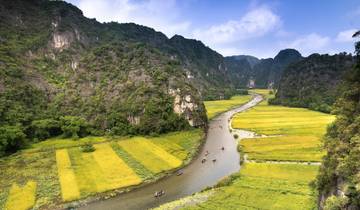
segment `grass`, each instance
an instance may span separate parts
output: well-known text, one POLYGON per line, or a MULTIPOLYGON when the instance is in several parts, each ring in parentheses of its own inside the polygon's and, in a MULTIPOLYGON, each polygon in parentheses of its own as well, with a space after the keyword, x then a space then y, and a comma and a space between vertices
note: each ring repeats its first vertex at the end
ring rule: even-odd
POLYGON ((325 134, 327 125, 333 121, 335 117, 331 115, 300 108, 292 108, 281 106, 273 106, 263 103, 245 112, 236 114, 232 122, 232 127, 242 129, 253 131, 258 134, 271 135, 277 135, 279 136, 268 138, 244 139, 239 142, 243 146, 244 152, 248 154, 250 160, 273 160, 296 161, 320 161, 324 154, 321 150, 321 137, 325 134))
POLYGON ((36 194, 36 189, 37 183, 33 181, 29 181, 22 187, 15 183, 11 187, 7 201, 5 205, 5 210, 27 210, 34 206, 36 194))
POLYGON ((93 137, 89 136, 91 137, 86 137, 74 140, 74 139, 53 138, 34 144, 30 146, 31 147, 26 150, 26 152, 32 152, 45 151, 72 147, 85 145, 89 143, 92 144, 97 143, 101 143, 107 141, 109 141, 109 139, 105 137, 93 137))
MULTIPOLYGON (((6 157, 0 159, 0 209, 4 209, 9 194, 13 184, 16 183, 22 185, 30 181, 33 181, 37 183, 36 190, 36 199, 34 207, 36 209, 41 206, 47 206, 51 209, 55 201, 61 198, 60 189, 60 184, 58 180, 56 159, 54 151, 45 151, 47 152, 27 153, 23 153, 6 157)), ((18 200, 19 206, 22 200, 18 200)))
POLYGON ((315 136, 281 136, 279 137, 262 138, 252 139, 242 139, 240 143, 243 147, 243 151, 248 155, 248 160, 256 160, 261 161, 270 160, 277 161, 275 160, 292 161, 304 161, 313 162, 320 161, 325 152, 320 150, 319 139, 315 136))
POLYGON ((312 166, 293 164, 278 164, 256 163, 246 163, 237 178, 228 186, 221 187, 216 189, 216 193, 208 198, 208 200, 204 202, 191 207, 183 208, 186 209, 285 209, 289 210, 294 209, 316 209, 316 204, 315 197, 312 191, 308 186, 316 175, 318 168, 317 166, 312 166))
MULTIPOLYGON (((245 152, 249 157, 247 158, 258 162, 248 162, 242 167, 240 172, 228 178, 221 181, 213 190, 215 193, 208 197, 206 201, 195 202, 182 209, 280 209, 278 210, 316 209, 316 195, 309 185, 315 178, 318 170, 318 166, 312 165, 281 163, 267 163, 262 161, 320 161, 324 153, 321 149, 321 139, 326 130, 327 125, 334 120, 334 116, 304 109, 268 105, 266 99, 255 107, 245 112, 237 114, 232 121, 232 127, 237 128, 254 131, 258 134, 273 135, 269 137, 260 137, 240 140, 241 148, 241 152, 245 152)), ((269 94, 269 90, 262 90, 256 89, 250 91, 263 95, 265 99, 274 97, 274 94, 269 94)), ((163 207, 177 205, 177 203, 172 203, 163 207)), ((192 200, 192 196, 187 200, 192 200)), ((177 207, 185 207, 180 205, 177 207)))
POLYGON ((249 101, 253 97, 250 95, 239 95, 237 96, 233 96, 231 99, 227 100, 206 101, 204 103, 207 111, 207 115, 210 120, 219 114, 224 112, 230 109, 240 105, 244 104, 249 101))
POLYGON ((119 141, 119 145, 128 153, 132 156, 139 162, 155 174, 181 166, 182 161, 170 154, 160 147, 148 140, 144 138, 140 137, 136 137, 128 140, 119 141), (137 149, 141 147, 141 150, 137 149))
POLYGON ((70 159, 68 153, 66 149, 56 150, 56 159, 61 189, 62 198, 64 201, 68 201, 76 199, 80 198, 80 194, 73 169, 72 168, 70 159))
POLYGON ((99 193, 128 187, 139 184, 146 180, 154 180, 162 176, 158 171, 154 173, 141 162, 120 146, 119 142, 129 142, 128 147, 140 154, 147 154, 146 158, 155 159, 161 164, 162 172, 181 166, 183 162, 193 155, 200 144, 204 133, 199 128, 187 131, 175 132, 155 137, 114 138, 98 137, 89 137, 76 140, 68 139, 51 139, 33 145, 29 148, 13 155, 0 159, 0 209, 11 208, 7 206, 15 206, 20 210, 25 203, 29 203, 29 208, 37 209, 41 208, 54 209, 64 202, 75 200, 99 193), (14 187, 19 185, 24 186, 32 182, 36 183, 36 196, 31 203, 13 190, 27 194, 27 199, 32 199, 26 187, 14 187), (81 145, 92 143, 96 151, 85 153, 81 151, 81 145))

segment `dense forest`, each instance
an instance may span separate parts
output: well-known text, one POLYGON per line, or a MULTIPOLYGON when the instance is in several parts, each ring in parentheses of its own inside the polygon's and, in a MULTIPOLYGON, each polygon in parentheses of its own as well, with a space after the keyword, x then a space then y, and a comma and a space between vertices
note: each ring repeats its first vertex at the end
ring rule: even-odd
POLYGON ((351 68, 354 63, 354 57, 350 54, 343 53, 335 55, 327 55, 313 54, 308 57, 303 59, 288 66, 284 71, 281 77, 277 91, 276 98, 271 100, 270 103, 275 104, 280 104, 288 106, 301 107, 309 108, 313 110, 330 113, 332 109, 332 105, 339 96, 342 91, 341 85, 340 85, 344 75, 351 68))
MULTIPOLYGON (((325 138, 325 147, 327 154, 324 159, 318 178, 318 189, 320 192, 320 205, 326 209, 360 209, 360 133, 360 42, 357 42, 355 47, 356 57, 356 63, 352 69, 346 73, 343 86, 343 90, 340 98, 335 103, 333 113, 337 115, 336 121, 328 127, 327 134, 325 138)), ((357 32, 353 37, 359 37, 360 32, 357 32)))
MULTIPOLYGON (((192 48, 176 49, 176 40, 170 40, 164 35, 149 28, 133 24, 122 24, 112 23, 102 24, 93 19, 85 18, 79 9, 65 2, 40 0, 28 1, 16 0, 14 1, 1 1, 0 10, 0 128, 0 155, 13 152, 30 142, 40 141, 50 137, 59 135, 76 138, 88 135, 101 135, 154 134, 185 129, 191 126, 205 126, 207 120, 204 106, 201 99, 208 89, 201 86, 210 86, 210 79, 204 79, 208 75, 221 78, 222 73, 217 60, 203 64, 200 71, 200 64, 190 59, 195 56, 199 57, 214 53, 214 56, 222 57, 200 43, 192 48), (195 77, 193 82, 188 75, 198 73, 204 77, 195 77), (193 84, 198 80, 202 80, 196 88, 193 84), (186 68, 190 65, 191 69, 186 68)), ((223 79, 212 83, 214 94, 224 94, 224 90, 232 88, 223 79)))

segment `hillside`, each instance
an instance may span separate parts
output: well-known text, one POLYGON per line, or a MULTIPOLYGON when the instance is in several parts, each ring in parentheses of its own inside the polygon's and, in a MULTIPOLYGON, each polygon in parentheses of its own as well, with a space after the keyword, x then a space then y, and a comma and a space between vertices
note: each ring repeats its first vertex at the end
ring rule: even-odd
POLYGON ((177 37, 169 39, 163 34, 152 29, 134 24, 100 23, 93 19, 85 18, 79 9, 65 2, 40 0, 28 1, 17 0, 13 1, 2 0, 0 6, 0 124, 1 134, 0 154, 12 152, 31 140, 37 141, 61 134, 70 137, 81 137, 89 134, 100 135, 107 133, 119 135, 161 133, 184 129, 190 126, 206 126, 206 114, 202 99, 212 85, 214 94, 224 95, 231 87, 224 77, 221 56, 201 43, 177 37), (187 44, 178 44, 179 40, 187 44), (189 74, 195 75, 193 79, 189 74))
POLYGON ((292 63, 294 63, 301 60, 302 58, 301 54, 297 51, 293 49, 284 49, 279 52, 274 58, 258 59, 256 57, 243 55, 235 56, 225 57, 225 61, 227 69, 233 85, 237 88, 251 87, 254 88, 275 88, 278 84, 282 74, 285 68, 292 63))
POLYGON ((276 98, 271 102, 274 104, 280 104, 288 106, 304 107, 323 112, 330 112, 332 105, 341 92, 339 86, 341 83, 344 73, 348 71, 354 63, 354 59, 351 55, 341 54, 331 56, 326 54, 326 55, 313 54, 302 60, 289 66, 284 72, 281 78, 276 96, 276 98))
POLYGON ((274 58, 262 59, 258 64, 253 67, 253 79, 257 88, 277 87, 278 83, 283 72, 286 67, 290 64, 298 61, 302 59, 301 54, 297 51, 293 49, 286 49, 280 51, 274 58))
MULTIPOLYGON (((318 177, 317 185, 319 192, 319 200, 320 208, 329 209, 344 209, 349 210, 356 209, 360 209, 360 157, 360 56, 360 42, 356 42, 356 63, 352 69, 346 74, 343 86, 344 90, 334 106, 334 112, 337 116, 336 120, 328 129, 326 137, 324 141, 325 147, 327 154, 324 159, 318 177)), ((359 31, 356 35, 359 36, 359 31)))

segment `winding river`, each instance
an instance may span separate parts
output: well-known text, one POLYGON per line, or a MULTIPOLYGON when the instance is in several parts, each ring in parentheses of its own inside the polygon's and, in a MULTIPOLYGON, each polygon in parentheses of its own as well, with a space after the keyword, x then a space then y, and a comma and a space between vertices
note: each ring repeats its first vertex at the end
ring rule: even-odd
MULTIPOLYGON (((207 187, 215 185, 220 179, 233 173, 239 171, 240 167, 239 163, 240 159, 236 144, 231 133, 229 131, 229 123, 231 118, 235 113, 244 111, 258 104, 263 98, 259 95, 254 95, 253 99, 249 102, 237 108, 235 108, 220 115, 210 121, 206 140, 198 156, 187 166, 182 170, 183 174, 180 176, 173 175, 162 179, 156 182, 123 194, 107 200, 97 201, 84 206, 78 209, 102 210, 129 209, 146 209, 156 207, 164 203, 172 201, 192 194, 198 192, 207 187), (165 195, 157 199, 153 197, 154 191, 165 190, 165 195), (206 151, 210 151, 206 163, 200 163, 206 151), (212 162, 211 159, 216 159, 216 162, 212 162), (220 150, 223 146, 225 150, 220 150)), ((247 132, 242 133, 238 131, 240 138, 246 137, 247 132)))

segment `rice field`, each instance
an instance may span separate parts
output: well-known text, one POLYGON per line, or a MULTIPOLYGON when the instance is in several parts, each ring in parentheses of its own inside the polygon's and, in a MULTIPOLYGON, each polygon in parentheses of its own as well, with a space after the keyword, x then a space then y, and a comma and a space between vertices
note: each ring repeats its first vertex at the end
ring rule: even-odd
POLYGON ((16 183, 13 184, 10 190, 7 201, 5 205, 5 209, 8 210, 25 210, 29 209, 33 206, 35 202, 36 188, 36 182, 32 181, 28 181, 24 186, 20 186, 16 183))
POLYGON ((37 209, 41 207, 54 208, 63 203, 80 199, 100 193, 129 187, 159 178, 162 173, 180 167, 193 155, 200 144, 203 134, 200 128, 188 131, 175 132, 155 137, 112 138, 94 137, 81 139, 77 141, 66 139, 62 143, 60 139, 55 139, 53 146, 50 140, 34 145, 30 148, 8 157, 0 159, 0 209, 37 209), (83 152, 80 146, 87 142, 94 143, 95 152, 83 152))
POLYGON ((237 114, 232 121, 232 127, 235 128, 249 130, 262 135, 267 135, 271 137, 251 139, 242 139, 239 143, 243 146, 244 152, 248 154, 248 159, 257 160, 273 160, 296 161, 320 161, 324 153, 321 150, 321 139, 326 131, 327 125, 331 123, 335 118, 334 116, 301 108, 292 108, 281 106, 273 106, 265 104, 259 104, 259 105, 245 112, 237 114))
POLYGON ((294 209, 316 209, 316 200, 313 192, 308 186, 311 181, 315 178, 318 168, 317 166, 311 166, 295 164, 279 164, 257 163, 246 163, 244 167, 232 182, 230 185, 216 188, 215 193, 211 196, 205 202, 199 203, 194 206, 183 208, 186 209, 269 209, 289 210, 294 209))
POLYGON ((172 155, 168 153, 163 149, 155 144, 151 142, 146 139, 139 137, 131 139, 125 141, 121 141, 118 143, 120 146, 140 163, 154 173, 158 173, 175 168, 180 167, 183 162, 172 155), (141 147, 141 150, 137 149, 141 147))
POLYGON ((71 162, 69 157, 68 152, 66 149, 56 150, 56 159, 61 190, 62 198, 65 201, 67 201, 76 199, 80 197, 80 195, 74 172, 72 168, 71 162))
POLYGON ((220 114, 230 109, 240 105, 244 104, 249 101, 253 97, 250 95, 239 95, 237 96, 233 96, 231 99, 227 100, 206 101, 204 103, 207 111, 207 115, 210 120, 219 114, 220 114))
MULTIPOLYGON (((325 132, 327 125, 334 120, 334 116, 304 109, 268 105, 267 100, 264 101, 247 111, 237 114, 232 121, 232 127, 256 132, 259 136, 249 139, 242 139, 238 142, 242 145, 242 151, 246 154, 248 159, 256 161, 254 162, 245 162, 239 173, 233 175, 229 178, 220 181, 218 185, 211 190, 212 194, 209 196, 205 196, 208 191, 203 192, 182 200, 196 200, 194 196, 207 198, 202 201, 197 201, 183 206, 181 201, 163 205, 163 207, 173 206, 185 209, 272 209, 286 210, 316 209, 316 195, 313 190, 309 185, 314 181, 318 171, 318 166, 293 163, 280 162, 276 163, 268 161, 320 162, 324 153, 321 149, 321 139, 325 132)), ((253 92, 263 95, 267 99, 274 96, 267 90, 254 89, 253 92)), ((159 210, 163 209, 160 205, 159 210)))

